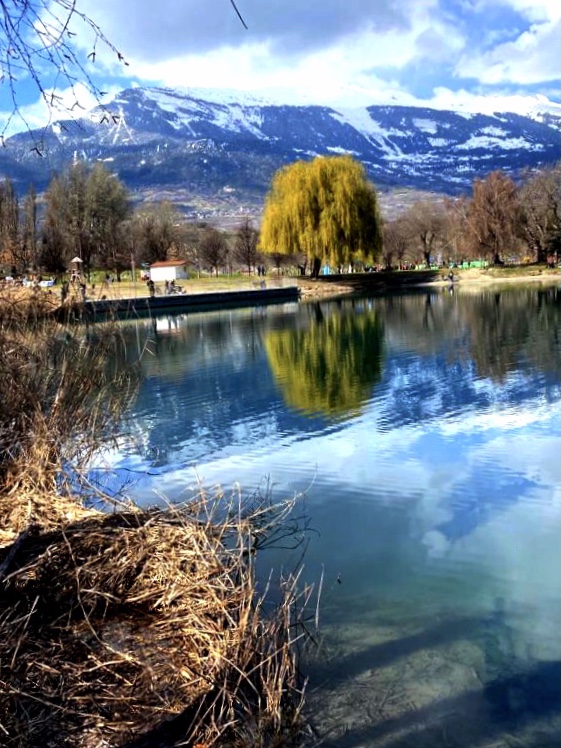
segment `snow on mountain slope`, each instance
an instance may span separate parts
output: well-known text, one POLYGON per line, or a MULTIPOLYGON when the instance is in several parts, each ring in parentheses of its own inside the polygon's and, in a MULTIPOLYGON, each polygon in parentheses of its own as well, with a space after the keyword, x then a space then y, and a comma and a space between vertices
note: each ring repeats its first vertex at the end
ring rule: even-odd
MULTIPOLYGON (((410 97, 392 101, 391 107, 416 108, 426 110, 453 111, 468 117, 479 114, 492 115, 499 113, 515 114, 542 122, 548 117, 557 122, 561 121, 561 103, 554 102, 541 95, 511 95, 507 96, 495 95, 486 96, 446 97, 442 95, 431 101, 415 100, 410 97)), ((172 89, 146 88, 142 89, 147 97, 158 103, 162 108, 173 112, 181 110, 182 102, 209 102, 224 109, 231 106, 249 110, 256 108, 280 106, 288 106, 279 93, 275 95, 259 95, 244 91, 228 89, 180 88, 172 89)), ((332 109, 336 111, 349 113, 367 110, 371 106, 383 107, 387 105, 374 100, 370 103, 351 105, 341 105, 320 103, 314 100, 314 92, 310 91, 301 94, 301 103, 292 106, 311 106, 332 109)))
POLYGON ((486 102, 487 112, 399 105, 346 106, 286 105, 274 98, 259 97, 238 91, 148 88, 124 89, 107 108, 97 108, 78 123, 69 121, 54 123, 49 130, 36 136, 23 133, 10 138, 0 154, 0 172, 23 183, 32 179, 38 186, 75 157, 108 163, 132 189, 157 186, 172 190, 181 186, 194 194, 219 194, 227 187, 262 200, 276 169, 297 159, 316 155, 349 153, 362 162, 377 187, 410 187, 454 194, 469 190, 473 181, 498 168, 515 176, 524 170, 554 163, 561 158, 559 132, 561 106, 539 97, 521 97, 516 106, 527 115, 499 109, 506 102, 496 97, 486 102), (39 160, 30 155, 33 137, 41 138, 44 158, 39 160))
POLYGON ((471 96, 461 100, 457 97, 446 96, 438 97, 437 102, 432 104, 435 109, 449 109, 459 113, 463 111, 466 115, 481 114, 493 115, 499 113, 508 113, 530 118, 540 122, 546 122, 550 120, 558 126, 561 119, 561 104, 550 100, 540 94, 532 96, 524 95, 516 95, 502 96, 498 95, 486 96, 471 96))

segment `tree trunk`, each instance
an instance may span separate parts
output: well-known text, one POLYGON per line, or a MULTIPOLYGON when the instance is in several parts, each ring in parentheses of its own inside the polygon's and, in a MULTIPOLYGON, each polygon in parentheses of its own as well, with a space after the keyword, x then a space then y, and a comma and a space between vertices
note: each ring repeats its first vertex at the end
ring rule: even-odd
POLYGON ((547 252, 545 247, 539 242, 536 247, 536 262, 539 264, 545 264, 547 261, 547 252))
POLYGON ((313 261, 312 270, 312 277, 316 279, 320 276, 319 275, 321 268, 321 261, 320 259, 316 257, 313 261))

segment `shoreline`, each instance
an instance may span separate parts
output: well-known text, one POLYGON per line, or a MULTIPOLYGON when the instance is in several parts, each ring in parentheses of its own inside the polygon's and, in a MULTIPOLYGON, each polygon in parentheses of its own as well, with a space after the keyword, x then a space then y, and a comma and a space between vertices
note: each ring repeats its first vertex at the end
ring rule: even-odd
MULTIPOLYGON (((360 273, 337 276, 321 276, 316 279, 306 276, 282 276, 278 278, 271 274, 267 279, 267 290, 278 289, 289 286, 295 286, 299 289, 301 302, 328 299, 333 299, 368 293, 389 293, 429 287, 445 288, 449 287, 477 289, 486 287, 535 284, 552 285, 561 283, 561 270, 540 268, 517 272, 518 269, 504 268, 492 268, 484 270, 477 269, 459 270, 455 272, 453 285, 444 275, 443 271, 423 271, 395 271, 388 273, 360 273)), ((183 282, 188 296, 207 295, 212 296, 234 294, 256 290, 255 284, 242 279, 240 283, 232 283, 230 279, 219 279, 215 284, 194 279, 183 282)), ((88 288, 87 300, 91 303, 105 300, 115 303, 119 301, 125 303, 148 299, 148 295, 135 284, 125 282, 112 284, 107 295, 100 293, 101 289, 93 285, 88 288)), ((41 292, 41 299, 55 313, 64 308, 60 301, 60 288, 56 286, 41 292)), ((8 289, 8 293, 0 296, 12 301, 24 297, 31 298, 33 292, 29 289, 8 289)), ((78 301, 71 297, 70 303, 78 301)), ((159 293, 156 298, 165 298, 159 293)))
MULTIPOLYGON (((374 291, 388 292, 418 288, 428 288, 432 287, 445 288, 452 286, 456 288, 469 288, 473 289, 503 285, 543 283, 545 285, 554 285, 561 282, 561 273, 560 269, 531 271, 517 275, 506 270, 494 269, 483 271, 475 270, 460 270, 454 274, 455 279, 453 284, 439 273, 437 277, 427 280, 414 281, 389 286, 384 283, 384 278, 380 278, 381 274, 375 274, 375 277, 366 276, 372 282, 359 289, 363 292, 368 291, 368 286, 374 291)), ((326 298, 339 298, 353 295, 357 293, 356 281, 359 277, 364 278, 365 274, 343 276, 341 280, 333 281, 320 277, 319 279, 305 278, 298 278, 297 282, 301 292, 302 301, 316 300, 326 298)), ((397 273, 402 271, 396 271, 393 276, 399 278, 397 273)))

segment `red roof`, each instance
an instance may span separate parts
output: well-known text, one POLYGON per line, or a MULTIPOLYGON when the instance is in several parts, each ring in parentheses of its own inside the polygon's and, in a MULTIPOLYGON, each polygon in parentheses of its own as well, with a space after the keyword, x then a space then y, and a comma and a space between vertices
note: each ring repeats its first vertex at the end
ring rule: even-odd
POLYGON ((164 261, 159 261, 151 264, 149 268, 168 267, 181 266, 187 264, 187 260, 168 260, 164 261))

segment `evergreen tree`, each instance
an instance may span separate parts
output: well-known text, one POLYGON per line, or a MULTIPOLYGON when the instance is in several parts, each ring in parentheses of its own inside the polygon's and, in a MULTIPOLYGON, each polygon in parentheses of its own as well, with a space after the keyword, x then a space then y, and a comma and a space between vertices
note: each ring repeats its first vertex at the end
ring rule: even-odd
POLYGON ((39 258, 40 264, 47 272, 57 274, 61 273, 67 268, 68 262, 72 256, 71 238, 69 234, 66 200, 66 191, 62 177, 56 175, 51 181, 45 196, 45 212, 43 221, 40 253, 39 258))
POLYGON ((96 164, 91 170, 82 162, 77 162, 65 173, 52 179, 45 196, 45 216, 43 228, 42 259, 44 264, 50 266, 51 272, 60 272, 54 268, 63 269, 75 254, 82 259, 84 272, 88 273, 94 261, 103 267, 119 270, 121 266, 119 262, 119 228, 126 219, 130 211, 126 189, 119 180, 108 172, 102 164, 96 164))
POLYGON ((89 175, 86 190, 86 201, 91 241, 95 252, 95 258, 99 267, 116 272, 118 279, 122 270, 130 265, 130 254, 122 244, 120 228, 130 214, 131 208, 127 191, 124 185, 114 176, 108 173, 102 164, 96 164, 89 175))

